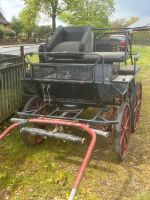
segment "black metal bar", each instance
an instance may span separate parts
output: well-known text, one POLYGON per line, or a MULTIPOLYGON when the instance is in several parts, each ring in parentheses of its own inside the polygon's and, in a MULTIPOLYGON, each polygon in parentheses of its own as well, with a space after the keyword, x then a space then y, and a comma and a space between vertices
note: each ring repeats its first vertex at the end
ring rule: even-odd
POLYGON ((140 56, 140 54, 133 54, 131 55, 135 55, 134 58, 134 64, 133 62, 134 68, 134 76, 136 72, 136 63, 140 56))
POLYGON ((45 83, 46 81, 46 83, 49 82, 59 82, 60 83, 61 82, 66 83, 70 82, 71 83, 77 83, 81 84, 82 81, 82 85, 84 83, 94 83, 91 81, 86 81, 76 80, 78 81, 74 80, 62 80, 48 79, 43 79, 31 78, 33 79, 29 78, 25 78, 22 80, 28 81, 32 80, 30 81, 36 81, 45 83))
MULTIPOLYGON (((66 53, 62 52, 33 52, 29 53, 26 53, 25 56, 26 58, 27 55, 40 54, 46 55, 44 54, 50 55, 54 57, 56 57, 60 58, 60 56, 63 56, 63 58, 71 58, 69 57, 78 58, 83 57, 85 55, 96 55, 98 57, 96 61, 93 65, 92 64, 90 65, 88 63, 88 66, 91 66, 94 67, 103 57, 98 54, 94 53, 96 52, 90 53, 81 53, 83 52, 77 53, 70 53, 66 52, 68 53, 64 52, 66 53)), ((47 65, 51 66, 50 65, 49 63, 39 63, 41 64, 34 63, 35 66, 35 64, 40 65, 47 65)), ((81 67, 81 65, 83 66, 87 66, 86 64, 79 64, 81 67)), ((28 57, 27 60, 28 61, 29 61, 28 57)), ((29 62, 30 64, 32 63, 30 62, 29 62)), ((70 65, 72 64, 67 64, 70 65)), ((67 65, 66 63, 65 65, 67 65)), ((61 64, 60 66, 62 66, 61 64)))
POLYGON ((129 30, 131 28, 92 28, 92 30, 129 30))
POLYGON ((73 118, 77 118, 84 110, 85 109, 81 109, 73 118))
POLYGON ((100 109, 93 118, 93 120, 96 120, 99 116, 102 111, 101 109, 100 109))
POLYGON ((52 115, 56 112, 59 111, 59 107, 58 107, 48 115, 52 115))
MULTIPOLYGON (((82 108, 78 109, 67 109, 69 108, 63 109, 64 108, 60 109, 60 108, 59 106, 58 111, 66 112, 64 111, 70 112, 77 113, 81 111, 82 110, 83 112, 83 108, 81 109, 82 108)), ((85 107, 84 108, 85 110, 85 107)))
MULTIPOLYGON (((120 122, 116 121, 102 121, 98 120, 88 119, 74 118, 73 120, 77 122, 86 123, 87 125, 87 123, 92 125, 96 125, 98 124, 106 126, 109 125, 113 124, 117 124, 120 122)), ((72 118, 68 117, 63 117, 55 115, 54 116, 46 115, 31 114, 23 112, 18 112, 16 113, 20 116, 22 116, 31 117, 29 118, 34 117, 40 117, 51 118, 55 119, 53 118, 59 119, 72 120, 72 118)))
POLYGON ((85 138, 82 138, 78 136, 67 134, 62 132, 58 132, 48 131, 42 129, 36 128, 24 127, 19 131, 23 134, 29 133, 33 135, 38 135, 42 136, 49 137, 57 139, 65 140, 66 141, 70 141, 76 143, 84 144, 85 142, 85 138))

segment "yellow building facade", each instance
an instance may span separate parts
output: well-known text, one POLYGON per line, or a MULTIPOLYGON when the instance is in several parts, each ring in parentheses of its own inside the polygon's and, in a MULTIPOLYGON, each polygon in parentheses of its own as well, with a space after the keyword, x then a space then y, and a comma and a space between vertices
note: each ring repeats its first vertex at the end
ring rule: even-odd
POLYGON ((10 31, 11 30, 10 25, 10 24, 5 18, 1 12, 0 14, 0 29, 2 29, 6 31, 10 31))

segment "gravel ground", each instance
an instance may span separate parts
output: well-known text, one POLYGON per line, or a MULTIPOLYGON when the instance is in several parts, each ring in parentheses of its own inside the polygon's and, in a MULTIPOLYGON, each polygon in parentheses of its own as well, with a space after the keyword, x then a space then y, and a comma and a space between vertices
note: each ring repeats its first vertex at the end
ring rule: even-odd
POLYGON ((19 55, 20 55, 20 46, 24 46, 24 49, 25 53, 33 52, 37 52, 38 50, 39 45, 37 44, 38 45, 34 44, 33 45, 31 44, 24 44, 22 45, 16 45, 4 46, 0 46, 0 53, 4 54, 19 55))

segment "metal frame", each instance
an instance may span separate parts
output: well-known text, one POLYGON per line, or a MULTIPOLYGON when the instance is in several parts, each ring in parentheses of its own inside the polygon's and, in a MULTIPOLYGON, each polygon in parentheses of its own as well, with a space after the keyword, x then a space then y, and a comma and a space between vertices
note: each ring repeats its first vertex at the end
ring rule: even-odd
MULTIPOLYGON (((103 117, 101 117, 101 115, 106 109, 106 107, 103 107, 103 109, 99 109, 98 111, 93 118, 89 119, 84 119, 79 117, 85 110, 88 107, 83 107, 79 109, 65 109, 61 109, 61 107, 57 106, 57 108, 56 108, 48 114, 46 115, 41 115, 37 113, 39 112, 45 108, 46 108, 47 105, 45 105, 40 108, 41 109, 29 111, 23 112, 17 112, 18 116, 22 118, 40 117, 44 117, 53 119, 68 120, 73 120, 74 122, 78 122, 91 125, 92 126, 100 125, 105 126, 113 125, 118 124, 118 122, 117 120, 111 121, 108 120, 103 117), (67 117, 67 115, 71 115, 71 117, 67 117)), ((51 107, 55 106, 52 103, 51 107)))
MULTIPOLYGON (((133 35, 132 29, 126 28, 93 28, 93 31, 100 31, 96 34, 95 35, 94 41, 98 35, 102 35, 113 34, 124 34, 126 37, 126 41, 128 41, 130 48, 130 53, 129 51, 130 55, 131 63, 133 65, 132 51, 132 47, 133 35), (131 38, 129 39, 128 35, 129 36, 130 34, 131 38), (115 31, 112 31, 113 30, 115 31)), ((125 50, 125 51, 126 56, 128 52, 127 51, 127 47, 125 50)), ((126 60, 125 63, 126 64, 127 64, 126 60)))
MULTIPOLYGON (((71 58, 82 57, 85 55, 96 55, 98 57, 95 63, 93 64, 81 64, 84 66, 91 66, 92 69, 93 67, 93 79, 92 83, 95 84, 95 88, 96 88, 95 75, 95 67, 97 63, 101 60, 102 68, 102 83, 105 84, 111 85, 119 94, 120 96, 124 96, 126 93, 128 89, 127 89, 123 92, 119 91, 115 84, 112 83, 114 82, 109 83, 104 81, 104 66, 105 62, 104 57, 94 52, 92 53, 67 53, 67 58, 71 58)), ((38 63, 40 64, 35 63, 31 63, 27 57, 27 54, 28 55, 38 54, 49 55, 54 56, 52 57, 66 56, 66 53, 54 52, 33 52, 25 54, 25 59, 27 58, 27 60, 26 64, 30 64, 31 76, 31 78, 25 78, 23 79, 27 81, 31 80, 33 81, 46 82, 50 80, 48 79, 47 79, 33 78, 33 65, 36 64, 42 66, 47 66, 45 65, 51 66, 51 65, 50 63, 38 63)), ((62 83, 68 82, 75 83, 79 83, 82 81, 68 80, 57 80, 53 79, 50 81, 55 82, 64 82, 62 83)), ((91 83, 91 81, 84 81, 84 83, 91 83)), ((67 64, 70 66, 74 66, 74 64, 67 64)), ((57 66, 61 66, 61 64, 57 64, 57 66)), ((52 65, 52 66, 55 66, 55 64, 52 65)))

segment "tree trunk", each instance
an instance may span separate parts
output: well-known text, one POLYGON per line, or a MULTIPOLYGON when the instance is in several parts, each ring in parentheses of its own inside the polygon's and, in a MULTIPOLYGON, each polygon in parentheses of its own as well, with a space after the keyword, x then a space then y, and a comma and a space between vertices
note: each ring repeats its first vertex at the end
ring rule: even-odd
POLYGON ((52 27, 53 33, 55 31, 56 27, 56 15, 55 12, 52 16, 52 27))

